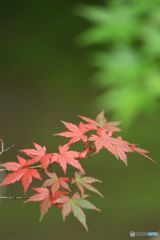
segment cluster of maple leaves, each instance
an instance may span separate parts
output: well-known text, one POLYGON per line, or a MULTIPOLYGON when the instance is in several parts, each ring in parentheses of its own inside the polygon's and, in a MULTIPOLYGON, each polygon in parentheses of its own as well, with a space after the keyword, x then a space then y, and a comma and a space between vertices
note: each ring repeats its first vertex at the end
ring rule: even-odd
POLYGON ((108 122, 103 111, 96 118, 95 120, 82 116, 78 117, 82 120, 78 125, 63 121, 64 126, 66 127, 67 131, 61 133, 53 134, 70 139, 65 145, 61 146, 60 145, 57 153, 48 153, 45 146, 41 147, 38 143, 33 143, 35 148, 19 150, 21 153, 25 155, 25 157, 17 156, 17 162, 7 162, 2 164, 3 168, 9 172, 1 182, 0 186, 12 184, 18 181, 21 181, 25 193, 32 183, 33 179, 37 179, 41 181, 41 186, 32 188, 36 193, 28 198, 25 202, 40 202, 41 220, 47 212, 49 208, 53 206, 59 208, 62 214, 63 220, 72 212, 73 214, 88 231, 86 223, 86 217, 83 209, 88 209, 100 211, 97 207, 87 200, 88 196, 85 191, 91 191, 101 196, 103 195, 92 185, 97 182, 101 182, 100 180, 86 176, 83 167, 82 160, 88 157, 92 157, 102 149, 106 149, 118 159, 127 164, 127 153, 132 152, 136 152, 151 160, 147 151, 138 147, 134 144, 131 144, 124 140, 120 136, 116 137, 112 135, 120 131, 118 122, 108 122), (51 172, 51 167, 55 165, 56 163, 61 167, 64 174, 60 178, 55 172, 51 172), (67 177, 67 169, 68 165, 75 168, 75 177, 67 177), (81 151, 72 150, 75 142, 81 142, 83 146, 83 150, 81 151), (75 185, 77 190, 73 193, 72 185, 75 185), (42 175, 45 175, 45 179, 42 179, 42 175))

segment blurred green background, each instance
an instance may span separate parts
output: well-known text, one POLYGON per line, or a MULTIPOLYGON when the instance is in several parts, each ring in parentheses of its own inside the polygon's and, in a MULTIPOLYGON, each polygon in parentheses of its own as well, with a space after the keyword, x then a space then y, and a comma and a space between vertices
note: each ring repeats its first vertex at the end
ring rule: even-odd
MULTIPOLYGON (((63 129, 59 120, 76 121, 76 115, 82 114, 88 116, 93 117, 103 109, 107 111, 110 120, 122 120, 124 129, 123 136, 131 142, 136 143, 150 151, 153 158, 157 163, 152 164, 136 154, 129 156, 127 167, 103 151, 94 159, 85 162, 87 174, 100 179, 104 182, 99 188, 105 198, 101 200, 93 194, 91 200, 103 211, 99 213, 86 211, 89 230, 88 234, 73 217, 69 217, 64 224, 59 212, 51 209, 42 222, 38 223, 39 215, 38 204, 26 204, 16 201, 0 201, 0 240, 28 240, 43 239, 52 240, 75 239, 79 240, 83 239, 90 240, 105 239, 110 240, 118 239, 129 240, 129 231, 160 231, 160 189, 159 185, 160 179, 159 146, 160 139, 159 90, 160 83, 159 76, 159 39, 159 23, 160 9, 159 1, 136 1, 138 8, 143 10, 143 15, 134 15, 134 19, 130 19, 131 8, 128 1, 107 1, 71 0, 58 2, 49 0, 43 1, 5 1, 1 2, 0 27, 1 31, 0 46, 1 59, 0 68, 0 94, 1 112, 0 125, 1 135, 6 145, 16 144, 14 148, 2 157, 3 161, 14 160, 18 149, 29 147, 33 141, 47 145, 49 151, 55 151, 57 146, 63 141, 59 138, 53 138, 52 134, 63 129), (106 11, 112 12, 111 16, 116 16, 114 20, 115 29, 109 39, 105 36, 101 42, 90 44, 88 38, 83 38, 83 32, 95 25, 77 16, 88 16, 96 17, 89 8, 83 5, 88 5, 101 10, 98 15, 105 23, 103 27, 102 35, 107 33, 108 29, 113 30, 105 21, 106 11), (121 34, 114 36, 121 18, 123 27, 126 22, 131 22, 132 31, 128 30, 127 26, 121 29, 121 34), (157 19, 152 22, 149 15, 156 12, 157 19), (152 76, 146 81, 152 84, 146 86, 144 76, 152 76), (92 67, 89 62, 99 64, 98 68, 92 67), (116 91, 125 92, 122 99, 116 91), (142 29, 150 32, 145 37, 142 29), (119 10, 125 10, 118 18, 119 10), (144 45, 143 38, 150 45, 144 45), (88 41, 87 47, 82 48, 88 41), (141 32, 142 37, 137 38, 141 32), (154 79, 154 85, 150 79, 154 79)), ((17 184, 5 189, 1 189, 1 195, 23 195, 22 188, 17 184)), ((94 37, 99 37, 98 32, 94 31, 94 37)), ((97 26, 101 26, 101 21, 97 26)), ((94 40, 92 36, 89 40, 94 40)))
POLYGON ((106 4, 96 6, 86 5, 79 5, 76 10, 77 14, 88 20, 92 25, 80 35, 78 42, 83 46, 90 46, 95 45, 100 47, 94 50, 90 57, 90 61, 96 70, 94 74, 94 83, 102 91, 98 98, 98 105, 101 106, 111 112, 115 117, 123 120, 126 125, 130 125, 138 116, 142 114, 146 115, 155 113, 153 111, 158 111, 160 94, 160 82, 159 78, 160 74, 160 0, 142 0, 138 1, 132 0, 109 0, 103 2, 106 4))

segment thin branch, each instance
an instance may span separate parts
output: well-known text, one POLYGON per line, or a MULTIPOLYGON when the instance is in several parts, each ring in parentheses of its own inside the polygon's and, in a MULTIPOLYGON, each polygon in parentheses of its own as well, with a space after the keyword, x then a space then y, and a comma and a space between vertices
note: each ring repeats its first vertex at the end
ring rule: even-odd
POLYGON ((15 146, 13 143, 12 145, 5 149, 3 149, 3 153, 8 151, 15 146))
POLYGON ((4 169, 0 169, 0 172, 8 172, 8 170, 4 169))
POLYGON ((4 151, 4 144, 2 139, 0 138, 1 147, 0 154, 1 155, 4 151))
POLYGON ((0 196, 0 200, 24 200, 28 199, 28 197, 20 196, 0 196))
POLYGON ((10 149, 14 147, 14 145, 12 145, 9 147, 5 149, 4 147, 4 143, 2 139, 0 137, 0 142, 1 146, 0 155, 1 155, 6 152, 10 150, 10 149))

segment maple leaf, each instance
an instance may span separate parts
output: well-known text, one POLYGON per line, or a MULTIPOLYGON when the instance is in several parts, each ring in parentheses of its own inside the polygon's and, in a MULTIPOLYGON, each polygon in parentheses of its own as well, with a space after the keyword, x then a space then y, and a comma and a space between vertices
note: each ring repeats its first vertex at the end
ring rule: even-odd
POLYGON ((105 148, 112 153, 113 153, 114 149, 113 146, 114 142, 114 138, 113 138, 108 134, 106 134, 104 130, 100 129, 97 132, 97 136, 96 134, 92 134, 90 138, 89 136, 89 141, 93 141, 95 145, 97 154, 102 148, 105 148))
POLYGON ((97 131, 97 135, 93 134, 91 136, 89 139, 89 141, 94 141, 94 142, 96 149, 97 154, 102 148, 106 148, 109 152, 116 156, 116 158, 120 159, 121 160, 127 165, 127 157, 126 153, 130 152, 132 151, 130 147, 128 142, 123 140, 120 136, 116 138, 111 137, 109 134, 106 134, 104 129, 102 129, 97 131))
POLYGON ((16 182, 17 181, 21 180, 21 182, 25 192, 26 192, 28 188, 32 182, 32 178, 35 178, 41 180, 41 177, 37 169, 34 169, 30 168, 28 161, 27 161, 23 158, 19 156, 17 156, 18 160, 18 164, 17 162, 8 162, 3 164, 3 166, 6 170, 11 171, 14 173, 9 173, 0 184, 0 186, 2 186, 12 184, 16 182))
POLYGON ((44 188, 40 187, 42 188, 32 188, 38 193, 32 196, 26 201, 24 202, 40 202, 38 201, 42 202, 40 204, 40 209, 41 215, 40 219, 41 221, 43 217, 47 212, 49 208, 50 208, 52 204, 52 200, 51 198, 50 191, 46 188, 44 188))
POLYGON ((83 116, 79 116, 79 118, 80 118, 87 122, 86 128, 90 129, 91 130, 96 130, 97 128, 101 128, 105 130, 107 132, 112 132, 110 133, 116 132, 121 130, 117 127, 119 124, 119 122, 108 122, 108 121, 105 117, 104 111, 103 111, 99 113, 95 119, 94 121, 93 119, 83 116))
POLYGON ((69 178, 65 177, 60 177, 59 179, 55 173, 47 173, 47 174, 49 177, 49 179, 45 180, 42 186, 45 187, 50 187, 52 194, 53 196, 60 188, 61 187, 67 190, 70 190, 69 186, 67 182, 69 181, 69 178))
POLYGON ((33 143, 35 148, 36 149, 25 149, 19 150, 22 152, 26 154, 28 156, 33 158, 30 161, 29 159, 30 164, 33 164, 39 161, 40 161, 41 164, 44 169, 48 169, 47 168, 50 163, 52 157, 52 153, 46 153, 46 148, 44 145, 43 147, 36 143, 33 143))
POLYGON ((126 153, 131 152, 131 149, 128 142, 123 140, 122 137, 118 136, 120 137, 115 138, 113 142, 113 152, 112 152, 117 158, 121 160, 127 165, 127 157, 126 153))
POLYGON ((59 146, 59 153, 53 153, 52 158, 51 164, 52 163, 56 162, 59 163, 62 168, 64 172, 65 173, 66 173, 67 165, 68 164, 78 169, 83 172, 84 172, 84 171, 81 165, 77 159, 75 159, 79 157, 79 152, 75 151, 68 150, 69 148, 70 147, 66 144, 67 145, 59 146))
POLYGON ((81 122, 80 121, 79 126, 75 125, 75 124, 63 121, 62 122, 69 131, 64 132, 55 134, 54 135, 58 136, 62 136, 67 138, 71 138, 71 139, 68 144, 71 144, 77 142, 81 140, 84 142, 87 142, 87 136, 84 134, 89 130, 85 127, 87 126, 81 122))
POLYGON ((131 144, 129 145, 131 150, 138 153, 148 159, 154 162, 154 160, 150 157, 148 155, 149 151, 146 150, 138 147, 134 144, 131 144))
POLYGON ((72 179, 72 183, 75 183, 80 191, 83 197, 84 193, 84 189, 86 189, 98 194, 99 195, 102 197, 104 196, 93 186, 90 184, 97 182, 101 182, 100 180, 90 177, 85 176, 84 177, 82 173, 75 172, 75 177, 76 178, 72 179))
POLYGON ((88 196, 80 197, 81 196, 77 193, 76 193, 71 197, 66 196, 62 196, 53 202, 57 203, 62 204, 62 216, 64 221, 68 215, 72 212, 73 214, 78 220, 85 228, 88 232, 88 228, 86 222, 86 217, 84 211, 81 209, 87 209, 99 211, 101 210, 99 209, 94 205, 87 200, 85 198, 88 196))
MULTIPOLYGON (((40 220, 41 221, 44 216, 48 211, 51 206, 53 205, 57 205, 59 208, 59 204, 54 202, 57 199, 61 196, 68 194, 69 193, 67 193, 63 191, 57 191, 53 196, 52 192, 49 191, 48 188, 42 187, 38 188, 33 188, 33 190, 37 192, 36 194, 32 196, 27 200, 24 202, 41 202, 40 205, 40 211, 41 215, 40 220)), ((60 205, 61 207, 61 204, 60 205)))

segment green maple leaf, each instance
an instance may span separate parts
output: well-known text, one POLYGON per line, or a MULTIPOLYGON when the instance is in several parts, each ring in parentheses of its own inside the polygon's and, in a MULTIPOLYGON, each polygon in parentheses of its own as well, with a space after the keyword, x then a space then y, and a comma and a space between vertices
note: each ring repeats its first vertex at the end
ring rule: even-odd
POLYGON ((75 217, 76 217, 78 221, 82 224, 87 231, 88 231, 88 228, 86 222, 86 216, 83 210, 84 209, 100 211, 100 209, 99 209, 94 205, 87 200, 85 198, 88 196, 86 195, 82 197, 77 193, 75 193, 72 197, 64 196, 61 197, 57 199, 54 203, 62 204, 62 214, 64 221, 68 215, 72 212, 74 216, 75 217))
POLYGON ((76 172, 75 174, 75 178, 72 181, 72 183, 76 184, 82 195, 83 197, 84 193, 85 189, 86 189, 95 193, 102 197, 104 196, 91 184, 97 182, 101 182, 101 181, 95 178, 90 177, 86 176, 82 176, 84 175, 81 173, 76 172))

